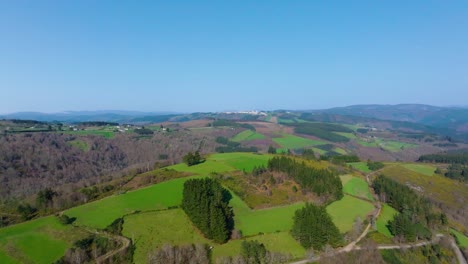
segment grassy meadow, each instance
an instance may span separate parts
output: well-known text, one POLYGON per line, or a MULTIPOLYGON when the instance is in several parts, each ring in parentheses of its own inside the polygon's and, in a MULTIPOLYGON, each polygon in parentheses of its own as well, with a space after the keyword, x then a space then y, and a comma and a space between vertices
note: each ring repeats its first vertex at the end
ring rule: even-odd
POLYGON ((364 179, 357 177, 353 177, 350 179, 345 183, 343 183, 343 190, 344 192, 349 194, 367 199, 372 201, 374 200, 371 193, 370 192, 369 187, 367 183, 364 179))
POLYGON ((235 142, 240 142, 254 140, 260 139, 264 139, 265 137, 264 135, 251 130, 245 130, 234 136, 231 140, 235 142))
POLYGON ((457 243, 458 243, 460 247, 467 248, 468 248, 468 237, 466 236, 462 233, 454 229, 451 229, 450 232, 456 237, 457 243))
POLYGON ((339 229, 341 233, 347 232, 351 230, 355 220, 359 216, 363 222, 366 218, 366 216, 375 208, 371 203, 346 195, 340 200, 334 202, 327 206, 327 211, 331 216, 335 224, 339 229))
POLYGON ((7 227, 0 229, 0 263, 4 264, 9 263, 51 263, 62 257, 73 241, 84 237, 88 235, 79 229, 69 225, 67 226, 61 224, 55 216, 49 216, 7 227))
POLYGON ((368 162, 351 162, 353 163, 348 163, 346 164, 362 172, 366 173, 370 173, 372 171, 368 168, 367 163, 368 162))
POLYGON ((402 166, 408 169, 413 171, 427 176, 433 176, 436 169, 434 166, 433 166, 425 164, 403 164, 402 166))
POLYGON ((326 144, 324 141, 316 140, 314 140, 293 135, 289 134, 283 134, 282 137, 274 138, 273 137, 273 141, 280 145, 282 148, 287 149, 299 149, 307 147, 319 145, 326 144))
POLYGON ((393 237, 386 225, 387 225, 390 220, 392 220, 395 214, 398 214, 398 211, 397 211, 393 208, 387 204, 383 204, 381 211, 376 223, 377 227, 377 231, 389 238, 393 237))

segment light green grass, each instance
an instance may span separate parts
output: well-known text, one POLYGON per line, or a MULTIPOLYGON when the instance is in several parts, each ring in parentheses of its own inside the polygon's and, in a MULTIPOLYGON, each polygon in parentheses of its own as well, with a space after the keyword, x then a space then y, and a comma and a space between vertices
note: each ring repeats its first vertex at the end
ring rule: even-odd
POLYGON ((362 220, 366 219, 367 214, 369 214, 374 208, 372 204, 368 202, 352 197, 346 194, 341 200, 331 203, 326 209, 331 216, 335 225, 339 228, 340 232, 344 233, 349 231, 352 229, 355 219, 359 216, 362 220))
POLYGON ((353 178, 354 178, 354 176, 349 174, 345 174, 347 175, 340 175, 340 179, 342 183, 343 186, 349 181, 353 178))
POLYGON ((255 132, 251 130, 245 130, 236 135, 232 138, 232 141, 237 142, 247 141, 260 139, 264 139, 265 137, 265 136, 259 133, 255 132))
POLYGON ((60 133, 70 134, 77 135, 93 135, 102 136, 106 138, 111 138, 115 136, 115 134, 113 131, 103 130, 79 130, 77 131, 60 131, 60 133))
POLYGON ((244 170, 250 172, 256 166, 265 166, 270 158, 273 156, 269 155, 264 155, 249 153, 221 153, 209 155, 205 162, 197 165, 192 166, 188 166, 184 163, 179 164, 167 167, 169 169, 173 169, 177 171, 186 172, 199 175, 208 175, 213 172, 221 173, 222 172, 228 172, 238 170, 244 170))
POLYGON ((468 246, 468 237, 454 229, 451 229, 450 232, 456 236, 457 240, 458 243, 460 247, 467 248, 468 246))
POLYGON ((287 231, 292 228, 294 212, 304 206, 303 202, 290 205, 257 210, 252 210, 237 196, 231 192, 233 197, 230 203, 234 211, 235 229, 241 230, 244 236, 256 235, 260 233, 271 233, 279 231, 287 231))
POLYGON ((315 140, 310 139, 297 136, 288 134, 283 134, 282 137, 277 138, 273 138, 273 141, 280 145, 282 148, 291 149, 298 149, 313 146, 319 145, 326 144, 326 142, 315 140))
POLYGON ((398 152, 402 150, 410 148, 416 147, 419 145, 413 144, 397 141, 391 140, 387 140, 377 139, 377 142, 379 146, 388 151, 393 152, 398 152))
POLYGON ((349 139, 355 139, 357 138, 355 134, 351 133, 343 132, 332 132, 334 133, 345 137, 349 139))
POLYGON ((333 148, 333 151, 340 154, 345 155, 347 154, 346 150, 343 149, 338 147, 334 147, 336 148, 333 148))
POLYGON ((424 164, 404 164, 403 167, 416 172, 427 176, 433 176, 436 169, 436 168, 432 166, 424 164))
POLYGON ((389 238, 393 237, 386 225, 387 225, 390 220, 393 220, 394 215, 399 213, 396 210, 387 204, 383 204, 382 211, 381 211, 376 223, 378 232, 379 232, 389 238))
POLYGON ((136 248, 134 255, 134 263, 147 263, 147 257, 149 253, 165 244, 178 245, 197 243, 213 244, 209 240, 203 237, 198 230, 194 228, 192 224, 182 209, 176 209, 158 212, 144 213, 129 216, 125 218, 123 230, 123 235, 130 238, 135 242, 136 248))
MULTIPOLYGON (((279 233, 274 233, 255 236, 244 239, 248 241, 255 240, 264 244, 267 249, 272 252, 277 252, 287 254, 291 254, 294 259, 304 258, 305 254, 305 249, 291 236, 289 232, 277 232, 279 233)), ((222 245, 214 246, 213 251, 213 260, 215 260, 221 256, 233 256, 240 255, 240 251, 242 240, 232 240, 227 243, 222 245)))
POLYGON ((368 168, 367 163, 368 162, 354 162, 350 163, 347 163, 347 165, 349 165, 354 168, 362 172, 366 173, 370 173, 372 171, 368 168))
POLYGON ((63 256, 67 248, 69 248, 74 241, 83 237, 83 232, 71 226, 62 225, 54 216, 49 216, 0 229, 0 263, 25 263, 29 262, 34 263, 51 263, 63 256))
POLYGON ((311 149, 315 152, 313 153, 317 153, 321 155, 325 155, 327 152, 327 151, 317 148, 313 148, 311 149))
POLYGON ((83 151, 86 152, 90 150, 90 146, 87 143, 87 142, 80 140, 71 140, 73 141, 69 141, 69 143, 70 145, 83 151))
POLYGON ((352 179, 351 179, 344 184, 343 189, 344 192, 352 195, 368 199, 372 201, 374 200, 370 192, 369 187, 367 183, 364 179, 356 177, 352 177, 352 179))
POLYGON ((218 163, 222 163, 232 167, 237 170, 244 170, 248 172, 251 172, 255 166, 266 166, 268 162, 273 156, 268 154, 262 154, 264 155, 252 153, 219 153, 217 154, 212 154, 208 159, 212 161, 218 163))
POLYGON ((65 212, 68 216, 77 218, 76 223, 96 228, 105 228, 116 219, 130 213, 137 211, 164 209, 173 206, 181 205, 183 185, 188 178, 179 178, 123 194, 109 197, 77 207, 70 209, 65 212))
POLYGON ((379 146, 378 143, 373 140, 371 141, 366 141, 362 139, 356 139, 355 141, 362 146, 367 147, 377 147, 379 146))

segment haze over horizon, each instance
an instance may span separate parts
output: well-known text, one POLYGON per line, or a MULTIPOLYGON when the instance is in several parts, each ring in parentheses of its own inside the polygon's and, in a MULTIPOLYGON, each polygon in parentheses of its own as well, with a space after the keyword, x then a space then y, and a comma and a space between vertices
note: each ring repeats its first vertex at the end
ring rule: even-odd
POLYGON ((53 113, 65 111, 101 110, 112 109, 151 112, 203 112, 235 110, 316 109, 362 104, 391 104, 412 103, 442 106, 458 105, 465 106, 468 95, 468 15, 468 1, 437 2, 428 0, 423 3, 400 1, 383 2, 367 1, 340 3, 300 1, 292 3, 280 2, 254 3, 245 1, 227 2, 167 3, 156 1, 143 2, 84 1, 74 2, 52 1, 5 1, 0 4, 0 90, 3 95, 0 100, 0 114, 27 111, 53 113))

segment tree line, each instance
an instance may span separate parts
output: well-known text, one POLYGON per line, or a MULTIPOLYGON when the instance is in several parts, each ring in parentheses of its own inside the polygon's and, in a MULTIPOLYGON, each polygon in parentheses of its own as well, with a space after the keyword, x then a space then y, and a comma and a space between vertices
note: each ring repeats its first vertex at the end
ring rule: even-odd
POLYGON ((233 213, 232 209, 229 205, 229 201, 232 197, 228 191, 222 187, 218 181, 208 178, 202 179, 191 179, 185 182, 183 192, 182 208, 196 227, 208 238, 218 243, 223 243, 228 240, 234 227, 233 213))
POLYGON ((303 190, 310 191, 320 196, 325 197, 328 202, 341 199, 343 197, 342 184, 339 176, 335 173, 327 169, 317 169, 309 166, 304 162, 298 162, 291 158, 283 156, 279 156, 273 158, 268 161, 268 169, 271 171, 283 172, 293 179, 300 185, 303 190))
POLYGON ((392 234, 403 238, 408 241, 414 241, 418 239, 430 239, 432 235, 431 231, 436 229, 443 225, 447 225, 447 216, 443 213, 436 213, 433 209, 431 203, 426 199, 419 196, 410 188, 380 174, 373 182, 373 188, 382 201, 387 203, 397 210, 399 214, 395 215, 393 219, 389 223, 389 228, 392 234))
POLYGON ((330 215, 327 212, 324 206, 318 206, 308 203, 303 208, 296 211, 294 217, 294 223, 291 232, 292 236, 306 249, 312 248, 316 250, 321 250, 326 244, 335 247, 341 245, 342 241, 342 237, 339 230, 333 222, 330 215))
POLYGON ((459 153, 446 153, 434 154, 422 155, 419 157, 418 161, 423 162, 444 163, 455 164, 463 164, 468 165, 468 152, 463 152, 459 153))

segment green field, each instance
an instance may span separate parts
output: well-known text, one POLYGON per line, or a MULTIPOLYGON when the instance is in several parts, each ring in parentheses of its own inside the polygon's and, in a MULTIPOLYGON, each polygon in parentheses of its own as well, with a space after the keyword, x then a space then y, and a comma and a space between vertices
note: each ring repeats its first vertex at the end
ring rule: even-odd
POLYGON ((273 141, 280 145, 282 148, 291 149, 299 149, 307 147, 319 145, 326 144, 325 142, 318 140, 314 140, 297 136, 288 134, 283 134, 282 137, 277 138, 273 138, 273 141))
POLYGON ((393 208, 387 204, 383 204, 382 211, 381 211, 376 223, 378 232, 379 232, 389 238, 393 237, 386 225, 387 225, 390 220, 392 220, 395 214, 398 214, 398 211, 397 211, 393 208))
POLYGON ((59 131, 60 133, 78 135, 91 135, 102 136, 106 138, 111 138, 115 136, 115 134, 113 131, 105 130, 80 130, 76 131, 59 131))
POLYGON ((255 132, 251 130, 245 130, 234 136, 231 140, 235 142, 249 141, 251 140, 264 139, 265 137, 265 136, 259 133, 255 132))
POLYGON ((409 148, 417 147, 419 145, 413 144, 397 141, 391 140, 387 140, 377 139, 378 145, 384 149, 391 152, 396 152, 409 148))
POLYGON ((335 152, 340 154, 345 155, 347 154, 346 150, 343 149, 338 147, 336 147, 332 150, 335 152))
POLYGON ((65 212, 68 216, 77 218, 76 223, 80 225, 84 225, 96 228, 104 228, 110 224, 116 219, 132 212, 139 211, 164 209, 173 206, 179 206, 182 200, 183 183, 190 178, 179 178, 134 191, 128 192, 124 194, 109 197, 77 207, 70 209, 65 212))
MULTIPOLYGON (((287 254, 291 254, 294 259, 304 258, 305 254, 305 249, 290 235, 289 231, 285 232, 280 232, 261 235, 250 237, 244 240, 256 240, 264 244, 267 249, 272 252, 277 252, 287 254)), ((240 251, 242 240, 230 240, 228 243, 221 245, 214 246, 213 251, 213 259, 215 260, 221 256, 231 256, 240 255, 240 251)))
POLYGON ((368 168, 367 163, 368 162, 351 162, 353 163, 348 163, 346 164, 362 172, 366 173, 370 173, 372 171, 368 168))
POLYGON ((422 164, 403 164, 402 166, 408 169, 416 172, 427 176, 433 176, 436 169, 436 168, 430 165, 422 164))
POLYGON ((135 263, 146 263, 148 253, 165 244, 171 244, 178 245, 194 243, 203 243, 212 244, 209 240, 203 237, 194 227, 184 212, 180 209, 175 209, 166 211, 143 213, 129 216, 125 218, 124 226, 122 231, 123 235, 130 238, 135 241, 136 249, 134 255, 134 259, 135 263))
POLYGON ((358 216, 364 221, 366 217, 374 208, 372 204, 356 198, 352 197, 346 194, 341 200, 333 202, 326 208, 328 213, 332 216, 333 221, 338 228, 339 228, 340 232, 344 233, 351 230, 355 220, 358 216))
POLYGON ((345 137, 349 139, 355 139, 357 138, 355 134, 354 133, 340 132, 334 132, 332 133, 337 134, 345 137))
POLYGON ((460 247, 467 248, 468 246, 468 237, 463 234, 460 232, 454 229, 451 229, 450 232, 457 237, 457 241, 460 247))
POLYGON ((49 216, 0 229, 0 263, 51 263, 60 258, 71 245, 75 241, 85 236, 84 232, 71 226, 62 225, 55 216, 49 216))
POLYGON ((356 139, 355 141, 362 146, 367 147, 378 147, 378 146, 377 142, 373 141, 366 141, 362 139, 356 139))
POLYGON ((87 142, 80 140, 71 140, 73 141, 69 141, 69 143, 70 145, 83 151, 86 152, 90 150, 90 146, 87 143, 87 142))
POLYGON ((182 163, 168 167, 168 169, 173 169, 178 171, 201 175, 208 175, 213 172, 228 172, 238 170, 244 170, 250 172, 256 166, 266 165, 268 161, 271 157, 271 155, 264 155, 249 153, 220 153, 210 155, 205 162, 197 165, 192 166, 188 166, 184 163, 182 163))
POLYGON ((348 180, 343 186, 343 191, 346 193, 356 196, 368 199, 372 201, 374 200, 371 193, 370 192, 369 187, 367 183, 364 179, 356 177, 352 177, 352 179, 348 180))

